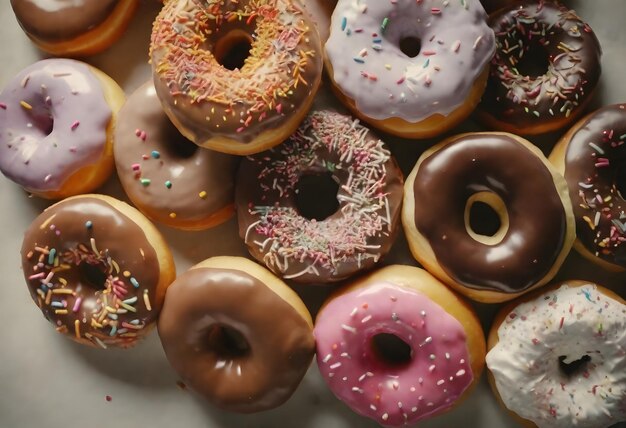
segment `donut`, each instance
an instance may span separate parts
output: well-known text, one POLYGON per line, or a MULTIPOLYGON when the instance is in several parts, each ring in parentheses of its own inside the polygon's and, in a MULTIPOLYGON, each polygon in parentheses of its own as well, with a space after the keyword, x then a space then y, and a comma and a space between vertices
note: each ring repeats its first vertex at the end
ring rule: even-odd
POLYGON ((282 142, 294 132, 308 111, 321 80, 322 67, 320 39, 313 23, 296 2, 289 0, 266 0, 227 2, 212 0, 202 3, 192 0, 174 0, 166 3, 155 21, 150 46, 154 81, 157 93, 168 116, 183 135, 200 146, 222 152, 241 155, 258 153, 282 142))
POLYGON ((338 0, 308 0, 302 4, 305 10, 311 17, 315 23, 320 37, 321 43, 323 44, 327 41, 330 34, 330 22, 332 13, 338 0))
POLYGON ((171 123, 161 107, 151 80, 132 94, 120 112, 120 117, 115 133, 114 153, 118 174, 123 187, 132 202, 149 218, 172 227, 187 230, 200 230, 215 226, 227 220, 234 212, 234 182, 238 159, 232 156, 200 148, 182 136, 171 123))
POLYGON ((386 267, 354 282, 338 292, 325 303, 317 316, 314 332, 316 340, 318 365, 323 378, 336 396, 358 414, 368 417, 387 427, 413 425, 417 422, 446 412, 461 402, 479 381, 484 366, 485 342, 483 331, 472 308, 424 270, 416 267, 394 265, 386 267))
POLYGON ((80 56, 93 55, 106 49, 116 41, 123 33, 129 24, 139 4, 138 0, 73 0, 69 2, 60 0, 11 0, 11 5, 15 14, 16 19, 26 34, 38 48, 55 56, 80 56))
POLYGON ((325 46, 325 61, 332 83, 332 87, 343 102, 357 117, 383 131, 406 138, 426 138, 438 135, 460 123, 474 110, 485 88, 489 64, 495 49, 494 34, 487 25, 485 12, 478 0, 449 1, 437 0, 426 2, 411 0, 384 1, 376 0, 339 0, 332 17, 331 34, 325 46))
POLYGON ((489 23, 496 35, 496 53, 492 61, 487 88, 477 111, 479 119, 492 129, 500 130, 520 135, 534 135, 558 130, 572 123, 584 110, 591 98, 601 73, 601 50, 599 42, 592 29, 571 10, 555 2, 540 0, 513 3, 489 16, 489 23))
POLYGON ((25 233, 21 251, 23 272, 32 298, 41 310, 45 318, 55 326, 57 331, 79 343, 102 348, 113 347, 127 348, 134 345, 154 327, 164 299, 166 287, 175 279, 174 261, 167 245, 157 229, 139 212, 125 203, 104 195, 82 195, 66 199, 48 208, 36 218, 25 233))
POLYGON ((506 306, 498 313, 489 334, 486 361, 490 373, 489 380, 495 395, 512 416, 526 426, 558 428, 604 428, 626 419, 626 379, 625 375, 626 323, 626 305, 623 299, 603 287, 584 281, 573 280, 557 284, 549 290, 541 290, 506 306))
POLYGON ((24 69, 11 80, 0 94, 0 171, 8 178, 21 186, 28 192, 44 198, 58 199, 91 191, 100 186, 110 175, 114 167, 112 143, 112 133, 118 112, 125 100, 124 92, 113 80, 102 72, 84 63, 67 59, 49 59, 37 62, 24 69))
POLYGON ((277 275, 303 283, 324 283, 342 280, 360 271, 371 268, 388 253, 398 231, 402 199, 403 179, 402 173, 386 145, 365 127, 350 117, 331 111, 313 111, 293 136, 279 147, 243 160, 237 176, 235 201, 240 234, 252 256, 264 264, 277 275))
POLYGON ((402 217, 404 228, 412 254, 426 269, 455 290, 475 300, 488 303, 510 300, 523 293, 545 284, 554 276, 568 254, 574 240, 575 224, 566 183, 537 148, 522 138, 511 134, 479 132, 454 136, 426 151, 417 162, 406 183, 402 217), (476 222, 481 216, 488 221, 476 222))
POLYGON ((180 276, 167 291, 165 302, 158 326, 159 335, 169 362, 186 384, 214 405, 231 412, 250 413, 271 409, 284 403, 296 389, 311 363, 315 350, 312 319, 306 307, 294 291, 264 268, 249 260, 237 257, 215 257, 202 262, 180 276))
POLYGON ((626 224, 624 223, 626 206, 622 191, 619 186, 623 177, 622 172, 626 166, 621 147, 626 141, 626 104, 605 106, 582 119, 563 136, 548 158, 565 178, 567 182, 576 220, 577 237, 574 248, 585 257, 610 270, 623 271, 626 267, 626 224))

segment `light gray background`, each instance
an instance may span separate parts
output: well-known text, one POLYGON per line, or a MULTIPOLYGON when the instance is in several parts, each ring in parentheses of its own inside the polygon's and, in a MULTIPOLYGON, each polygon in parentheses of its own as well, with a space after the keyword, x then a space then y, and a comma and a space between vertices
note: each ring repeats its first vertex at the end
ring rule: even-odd
MULTIPOLYGON (((91 349, 77 345, 54 332, 31 300, 22 276, 19 253, 24 229, 50 203, 28 196, 14 184, 0 176, 0 267, 2 296, 0 300, 0 428, 27 427, 124 427, 183 428, 278 427, 321 428, 376 427, 375 423, 355 415, 328 391, 314 364, 291 400, 279 409, 254 415, 242 416, 221 412, 176 386, 177 377, 168 365, 155 332, 135 348, 128 351, 91 349), (110 403, 104 399, 108 394, 113 398, 110 403)), ((598 35, 604 49, 602 78, 593 106, 626 101, 626 0, 569 1, 591 25, 598 35)), ((130 93, 150 77, 147 54, 151 23, 158 10, 158 1, 143 0, 141 7, 124 37, 106 53, 86 59, 89 63, 103 69, 130 93)), ((236 224, 234 220, 212 231, 188 233, 160 227, 174 252, 179 273, 210 255, 247 255, 237 235, 236 224)), ((483 377, 481 384, 466 402, 450 413, 419 425, 425 427, 513 427, 517 425, 498 407, 483 377)), ((0 88, 21 69, 44 56, 29 41, 19 28, 7 0, 0 0, 0 88)), ((609 285, 626 297, 626 275, 607 274, 572 253, 559 275, 560 279, 573 278, 588 279, 609 285)), ((425 146, 434 142, 400 142, 391 140, 393 150, 407 173, 425 146)), ((317 310, 330 288, 296 287, 313 312, 317 310)), ((402 236, 385 262, 414 264, 402 236)), ((476 305, 485 329, 489 327, 497 306, 476 305)), ((100 191, 126 199, 115 176, 100 191)), ((557 136, 548 136, 536 141, 543 149, 548 149, 557 136)), ((455 131, 477 129, 469 120, 455 131)), ((321 94, 319 104, 333 103, 332 97, 321 94)))

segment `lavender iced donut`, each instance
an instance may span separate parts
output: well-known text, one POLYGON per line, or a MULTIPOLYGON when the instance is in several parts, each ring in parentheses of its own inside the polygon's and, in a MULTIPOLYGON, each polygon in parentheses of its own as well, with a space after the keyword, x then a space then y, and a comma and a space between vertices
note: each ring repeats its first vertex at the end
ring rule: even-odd
POLYGON ((149 218, 176 228, 187 230, 200 230, 215 226, 230 218, 234 212, 234 179, 238 158, 199 147, 181 135, 163 111, 152 82, 148 82, 132 94, 120 112, 120 120, 116 127, 114 150, 117 170, 122 186, 135 205, 149 218))
POLYGON ((454 126, 467 117, 475 107, 485 87, 489 63, 495 50, 494 32, 487 25, 485 12, 478 0, 449 1, 445 0, 422 1, 408 0, 387 1, 371 0, 340 0, 332 16, 331 34, 325 46, 327 66, 336 91, 345 104, 359 117, 382 130, 404 137, 424 138, 437 135, 454 126))
POLYGON ((109 76, 85 63, 66 59, 50 59, 37 62, 23 70, 9 82, 0 95, 0 171, 27 191, 44 198, 55 199, 88 192, 98 187, 108 178, 113 168, 112 132, 117 113, 126 99, 122 90, 109 76))

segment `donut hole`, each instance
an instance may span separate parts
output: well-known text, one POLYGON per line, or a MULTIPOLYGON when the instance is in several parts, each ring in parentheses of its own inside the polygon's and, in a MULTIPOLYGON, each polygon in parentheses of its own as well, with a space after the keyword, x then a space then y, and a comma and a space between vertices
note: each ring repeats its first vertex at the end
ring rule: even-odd
POLYGON ((104 266, 97 264, 92 264, 84 262, 78 265, 78 270, 80 274, 81 282, 84 285, 86 285, 95 290, 104 290, 106 287, 106 283, 108 276, 104 270, 104 266))
POLYGON ((421 50, 421 41, 419 38, 412 36, 408 36, 400 39, 399 43, 399 47, 402 53, 404 53, 407 57, 412 58, 418 56, 421 50))
POLYGON ((566 362, 567 356, 563 355, 558 357, 559 363, 559 368, 562 374, 563 374, 567 377, 573 376, 583 371, 585 371, 592 358, 588 355, 584 355, 579 359, 566 362))
POLYGON ((497 194, 490 192, 480 192, 471 196, 468 200, 466 204, 464 216, 465 225, 467 233, 475 240, 486 245, 495 245, 501 242, 508 231, 509 223, 508 215, 504 201, 497 194))
POLYGON ((32 129, 39 131, 42 137, 47 137, 52 133, 54 126, 54 119, 50 110, 49 105, 43 97, 44 96, 37 96, 35 100, 29 101, 26 103, 32 107, 26 111, 30 119, 29 123, 32 129))
POLYGON ((220 324, 214 324, 209 329, 206 335, 206 339, 205 343, 208 350, 215 353, 219 358, 226 359, 235 359, 244 357, 250 354, 251 349, 249 344, 242 333, 231 327, 220 324))
POLYGON ((516 67, 515 67, 520 75, 529 77, 530 78, 535 78, 546 74, 548 71, 550 63, 548 51, 539 41, 533 41, 525 49, 524 54, 518 61, 516 67))
POLYGON ((183 159, 187 159, 191 157, 199 150, 199 146, 198 146, 180 134, 176 127, 170 122, 167 120, 162 123, 163 128, 160 133, 166 137, 163 140, 163 150, 172 158, 183 159))
POLYGON ((339 185, 335 180, 330 172, 312 173, 302 175, 297 184, 295 190, 295 205, 300 215, 310 220, 315 220, 320 221, 326 219, 337 211, 339 207, 339 203, 337 197, 339 185))
POLYGON ((250 51, 252 47, 253 40, 249 34, 241 30, 232 30, 219 39, 215 45, 214 54, 218 63, 227 69, 232 70, 241 69, 245 64, 246 59, 250 56, 250 51))
POLYGON ((372 337, 371 344, 372 351, 377 359, 390 366, 402 366, 408 364, 412 360, 413 354, 412 348, 406 342, 396 335, 387 333, 380 333, 372 337))
POLYGON ((618 166, 615 170, 615 186, 619 194, 622 199, 626 196, 626 159, 618 159, 617 164, 618 166), (625 167, 622 167, 623 164, 625 167))

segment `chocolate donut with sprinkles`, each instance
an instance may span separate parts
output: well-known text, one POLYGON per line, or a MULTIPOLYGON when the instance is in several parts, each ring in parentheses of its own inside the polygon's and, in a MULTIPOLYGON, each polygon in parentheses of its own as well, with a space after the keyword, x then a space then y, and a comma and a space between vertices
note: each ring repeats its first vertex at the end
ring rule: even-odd
POLYGON ((491 71, 486 90, 478 109, 479 118, 492 129, 505 131, 520 135, 536 135, 560 129, 572 123, 582 112, 590 100, 601 73, 601 47, 594 32, 575 12, 558 3, 540 0, 513 3, 489 16, 489 22, 496 34, 496 53, 492 61, 491 71))
POLYGON ((324 304, 317 316, 314 332, 316 340, 318 365, 323 378, 336 396, 357 413, 370 418, 387 427, 413 426, 417 422, 442 414, 460 403, 479 381, 484 366, 485 348, 484 334, 473 308, 424 270, 414 267, 394 265, 383 268, 340 290, 324 304))
MULTIPOLYGON (((342 280, 360 271, 373 267, 389 250, 397 234, 402 200, 403 176, 395 160, 383 142, 366 128, 350 117, 331 111, 314 111, 303 123, 294 135, 282 145, 269 151, 245 159, 240 167, 236 184, 235 200, 239 223, 239 233, 253 256, 283 278, 305 283, 324 283, 342 280), (327 212, 303 213, 302 191, 309 180, 325 179, 332 184, 326 192, 334 204, 329 204, 327 212)), ((315 187, 316 202, 324 195, 315 187)))
POLYGON ((21 251, 23 272, 31 295, 47 320, 54 324, 57 331, 79 343, 104 348, 112 346, 126 348, 132 346, 154 326, 163 303, 166 288, 175 278, 174 261, 167 245, 157 229, 139 212, 125 203, 104 195, 84 195, 66 199, 50 207, 37 217, 25 233, 21 251))
POLYGON ((150 48, 154 81, 158 95, 168 116, 183 135, 200 146, 226 153, 244 155, 266 150, 282 142, 292 134, 307 114, 320 83, 323 64, 321 57, 321 43, 315 26, 298 2, 290 0, 249 0, 233 2, 220 0, 174 0, 166 2, 154 24, 150 48))
POLYGON ((489 64, 495 49, 494 33, 487 25, 487 15, 478 0, 393 0, 339 0, 332 17, 331 34, 325 46, 325 61, 334 90, 347 107, 362 120, 382 130, 406 138, 426 138, 438 135, 462 122, 476 107, 485 88, 489 64))
POLYGON ((550 155, 549 159, 564 176, 567 182, 576 220, 577 238, 574 247, 584 256, 607 269, 621 271, 626 269, 626 203, 621 186, 626 165, 625 149, 626 137, 626 104, 618 104, 601 108, 582 119, 569 131, 563 136, 550 155))

